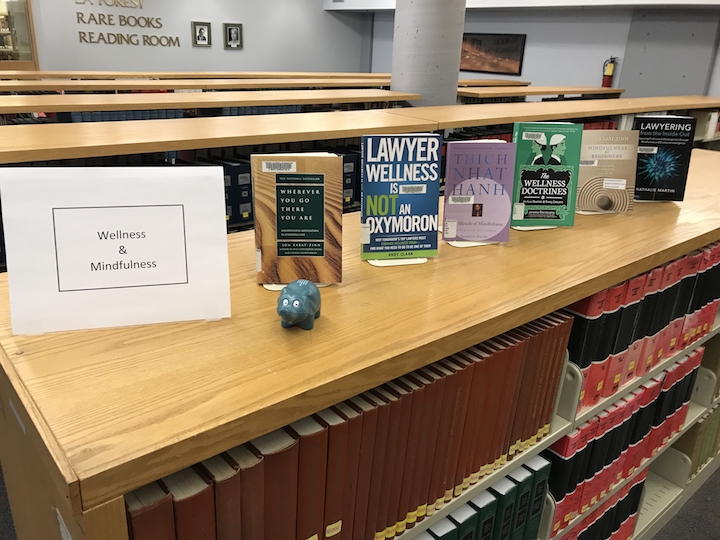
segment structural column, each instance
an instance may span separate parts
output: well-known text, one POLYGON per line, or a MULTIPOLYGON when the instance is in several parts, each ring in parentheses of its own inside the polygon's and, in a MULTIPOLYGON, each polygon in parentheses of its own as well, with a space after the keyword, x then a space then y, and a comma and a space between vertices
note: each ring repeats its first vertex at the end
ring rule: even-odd
POLYGON ((392 76, 392 90, 421 93, 422 99, 413 103, 421 106, 456 104, 457 88, 465 14, 466 0, 396 0, 393 43, 392 76))

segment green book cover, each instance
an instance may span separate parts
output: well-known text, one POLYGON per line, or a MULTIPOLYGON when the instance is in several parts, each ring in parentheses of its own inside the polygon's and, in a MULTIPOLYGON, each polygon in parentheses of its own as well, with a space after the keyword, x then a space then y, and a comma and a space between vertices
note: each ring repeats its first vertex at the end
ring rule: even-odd
POLYGON ((515 483, 517 487, 516 503, 513 518, 513 522, 511 536, 511 540, 523 540, 529 511, 533 476, 530 471, 522 467, 517 468, 506 476, 515 483))
POLYGON ((469 501, 469 505, 476 509, 478 513, 477 524, 478 533, 475 540, 492 540, 495 517, 497 509, 497 499, 490 491, 485 490, 469 501))
POLYGON ((524 540, 535 540, 538 536, 544 505, 548 485, 548 481, 551 466, 550 461, 541 456, 536 456, 527 461, 523 466, 532 473, 532 481, 530 507, 525 529, 524 540))
POLYGON ((492 540, 510 540, 511 536, 513 518, 517 492, 517 487, 510 479, 503 478, 490 487, 489 491, 497 497, 498 501, 492 540))
POLYGON ((525 122, 514 124, 513 140, 517 148, 516 155, 511 226, 573 226, 574 220, 583 125, 578 124, 564 123, 525 122))
POLYGON ((478 520, 478 511, 470 505, 466 504, 454 511, 449 515, 449 519, 458 527, 458 540, 475 540, 478 520))
POLYGON ((449 518, 443 518, 428 529, 431 534, 435 539, 442 540, 458 540, 458 528, 449 518))

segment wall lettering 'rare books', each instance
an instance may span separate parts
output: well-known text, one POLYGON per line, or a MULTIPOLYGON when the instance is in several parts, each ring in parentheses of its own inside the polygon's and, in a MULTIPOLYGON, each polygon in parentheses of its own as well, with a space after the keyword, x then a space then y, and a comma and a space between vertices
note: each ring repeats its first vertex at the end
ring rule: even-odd
POLYGON ((574 216, 583 125, 567 123, 514 123, 513 141, 517 145, 511 226, 573 226, 574 216))
POLYGON ((317 283, 338 283, 342 281, 342 213, 343 157, 328 153, 251 155, 255 215, 255 238, 257 258, 257 281, 262 284, 283 284, 299 279, 305 279, 317 283))
POLYGON ((633 205, 637 158, 638 132, 631 130, 584 130, 582 140, 576 210, 580 212, 601 213, 613 213, 632 210, 633 205))
POLYGON ((438 256, 438 217, 440 170, 441 136, 432 134, 415 134, 411 135, 392 135, 362 136, 361 258, 365 260, 434 257, 438 256))
POLYGON ((512 195, 516 144, 500 142, 454 141, 447 144, 446 161, 446 174, 443 239, 447 241, 504 242, 509 241, 512 195))
POLYGON ((696 122, 695 117, 685 116, 659 115, 657 116, 640 116, 635 118, 633 128, 639 131, 639 138, 635 200, 642 201, 683 201, 696 122))

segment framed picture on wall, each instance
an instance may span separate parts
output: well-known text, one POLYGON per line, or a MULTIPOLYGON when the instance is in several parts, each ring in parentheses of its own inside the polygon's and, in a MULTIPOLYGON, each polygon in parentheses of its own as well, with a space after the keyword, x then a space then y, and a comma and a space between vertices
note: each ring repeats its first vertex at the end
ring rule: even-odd
POLYGON ((224 43, 224 49, 236 49, 238 50, 243 48, 242 29, 242 25, 234 23, 223 23, 224 43))
POLYGON ((198 47, 211 47, 211 23, 207 22, 197 22, 193 21, 191 24, 192 32, 192 45, 198 47))
POLYGON ((460 70, 465 71, 512 75, 521 75, 526 37, 524 34, 477 34, 465 33, 463 37, 460 70))

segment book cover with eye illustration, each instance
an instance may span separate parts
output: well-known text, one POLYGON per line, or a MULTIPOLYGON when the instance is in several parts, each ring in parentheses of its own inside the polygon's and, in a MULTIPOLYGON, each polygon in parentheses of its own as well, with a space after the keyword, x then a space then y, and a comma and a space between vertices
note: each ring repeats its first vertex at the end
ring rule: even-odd
POLYGON ((638 132, 630 130, 584 130, 582 138, 576 211, 590 213, 613 213, 629 211, 633 205, 637 158, 638 132))
POLYGON ((639 132, 637 171, 635 194, 635 201, 683 201, 696 123, 696 118, 689 116, 657 115, 659 116, 637 116, 632 127, 639 132))
POLYGON ((521 227, 573 226, 583 125, 579 124, 542 122, 514 123, 513 142, 517 145, 513 197, 512 227, 521 227))
POLYGON ((447 143, 445 199, 443 226, 443 240, 450 241, 495 242, 508 242, 509 237, 516 144, 503 142, 454 141, 447 143))

